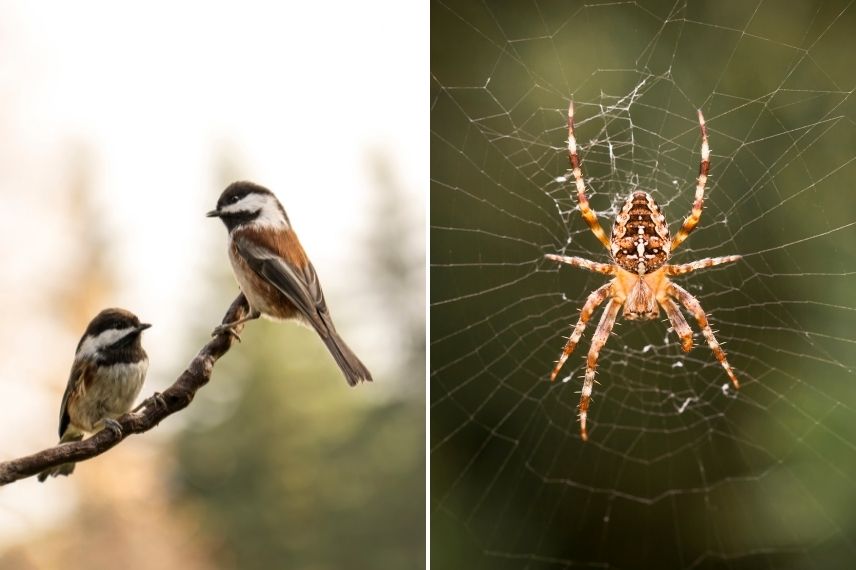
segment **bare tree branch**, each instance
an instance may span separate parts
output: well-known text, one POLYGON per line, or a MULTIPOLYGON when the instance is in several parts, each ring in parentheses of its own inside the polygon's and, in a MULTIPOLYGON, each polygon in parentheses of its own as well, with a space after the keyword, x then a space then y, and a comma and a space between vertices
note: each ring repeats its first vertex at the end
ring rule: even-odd
MULTIPOLYGON (((0 486, 37 474, 47 468, 70 462, 80 462, 104 453, 132 434, 143 433, 158 425, 163 419, 187 407, 199 389, 209 382, 215 362, 231 348, 235 338, 227 333, 222 333, 211 340, 202 348, 175 382, 157 398, 153 396, 147 400, 142 410, 136 413, 128 413, 117 419, 122 429, 121 436, 108 429, 104 429, 84 440, 55 446, 31 455, 0 463, 0 486)), ((239 295, 230 306, 223 319, 224 324, 241 319, 249 313, 249 306, 243 294, 239 295)), ((234 327, 238 333, 244 326, 234 327)))

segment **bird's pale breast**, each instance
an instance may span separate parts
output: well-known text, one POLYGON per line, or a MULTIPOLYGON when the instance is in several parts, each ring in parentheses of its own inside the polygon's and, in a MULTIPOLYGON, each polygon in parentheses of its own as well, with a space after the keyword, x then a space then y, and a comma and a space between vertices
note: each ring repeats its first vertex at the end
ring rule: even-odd
POLYGON ((142 387, 148 366, 148 359, 133 363, 120 363, 107 366, 93 367, 95 376, 86 383, 86 387, 79 392, 76 397, 69 401, 68 412, 71 424, 86 431, 92 431, 97 423, 104 418, 117 418, 130 410, 142 387))

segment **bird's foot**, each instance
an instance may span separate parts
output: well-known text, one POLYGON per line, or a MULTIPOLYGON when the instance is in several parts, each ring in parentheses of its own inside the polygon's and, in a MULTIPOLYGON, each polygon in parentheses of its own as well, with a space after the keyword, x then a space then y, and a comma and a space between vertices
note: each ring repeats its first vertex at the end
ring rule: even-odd
POLYGON ((211 336, 214 337, 224 334, 227 334, 231 336, 239 342, 241 342, 241 338, 235 330, 234 328, 235 324, 229 323, 227 324, 223 324, 218 326, 212 331, 211 336))
POLYGON ((132 413, 137 413, 142 409, 152 407, 153 405, 159 408, 166 408, 167 406, 166 402, 163 396, 160 392, 156 392, 148 398, 147 398, 136 407, 132 411, 132 413))
POLYGON ((121 425, 117 420, 110 418, 103 418, 100 423, 103 429, 107 429, 109 430, 118 437, 121 437, 123 432, 121 425))

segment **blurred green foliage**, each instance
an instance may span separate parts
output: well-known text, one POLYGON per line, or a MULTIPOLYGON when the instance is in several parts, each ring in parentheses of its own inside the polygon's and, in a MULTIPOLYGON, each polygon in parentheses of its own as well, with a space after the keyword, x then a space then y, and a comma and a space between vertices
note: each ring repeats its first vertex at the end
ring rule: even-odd
POLYGON ((226 370, 216 370, 211 388, 225 381, 225 373, 240 378, 239 397, 221 422, 188 431, 180 440, 178 481, 181 493, 195 500, 209 529, 222 541, 224 568, 408 568, 420 559, 424 540, 424 423, 424 408, 418 398, 393 398, 385 402, 372 401, 371 396, 347 387, 322 344, 308 331, 265 322, 248 327, 226 370))

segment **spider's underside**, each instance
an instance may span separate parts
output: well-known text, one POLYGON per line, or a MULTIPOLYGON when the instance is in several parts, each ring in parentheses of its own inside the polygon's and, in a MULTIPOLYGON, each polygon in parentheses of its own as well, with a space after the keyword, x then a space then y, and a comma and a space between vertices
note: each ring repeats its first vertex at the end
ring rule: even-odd
POLYGON ((710 153, 705 122, 700 109, 698 115, 702 138, 701 161, 692 211, 674 238, 670 238, 668 225, 656 202, 646 191, 633 192, 616 216, 610 240, 606 235, 595 214, 589 207, 574 134, 573 102, 568 111, 568 153, 577 191, 581 215, 594 234, 610 253, 613 263, 599 263, 582 258, 548 254, 547 259, 612 276, 612 280, 594 291, 586 299, 579 318, 550 376, 553 381, 579 341, 587 323, 598 306, 609 300, 594 334, 586 362, 586 369, 579 406, 581 439, 588 440, 586 421, 599 353, 606 341, 622 306, 624 318, 631 320, 649 320, 658 316, 660 306, 664 310, 685 352, 692 349, 692 330, 679 308, 679 302, 694 317, 716 358, 722 365, 735 389, 739 388, 739 383, 709 325, 706 315, 697 298, 668 278, 741 259, 739 255, 704 259, 686 264, 672 265, 667 263, 669 257, 696 227, 702 213, 704 190, 710 166, 710 153))

